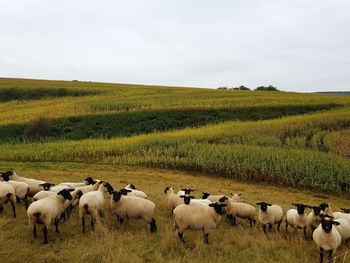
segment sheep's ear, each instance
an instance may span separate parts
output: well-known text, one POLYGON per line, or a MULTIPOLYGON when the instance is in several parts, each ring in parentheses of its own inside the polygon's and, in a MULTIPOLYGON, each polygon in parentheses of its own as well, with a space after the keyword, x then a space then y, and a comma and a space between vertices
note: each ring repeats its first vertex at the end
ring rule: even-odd
POLYGON ((239 193, 238 196, 241 196, 242 194, 243 193, 239 193))
POLYGON ((226 207, 228 205, 226 204, 220 204, 221 207, 226 207))
POLYGON ((71 192, 75 190, 74 188, 72 189, 65 189, 69 192, 71 192))
POLYGON ((183 198, 185 197, 185 195, 181 195, 178 197, 183 198))
POLYGON ((43 187, 45 185, 43 184, 39 184, 39 186, 43 187))
POLYGON ((272 206, 272 204, 267 203, 266 205, 268 206, 272 206))
POLYGON ((191 200, 192 199, 196 198, 194 196, 190 196, 191 200))
POLYGON ((132 190, 126 189, 127 192, 132 192, 132 190))
POLYGON ((214 207, 215 205, 216 204, 212 203, 208 205, 211 207, 214 207))
POLYGON ((258 202, 255 204, 260 206, 262 203, 263 202, 258 202))
POLYGON ((336 221, 332 221, 332 224, 336 226, 340 225, 340 223, 336 221))
POLYGON ((294 206, 298 206, 298 204, 294 203, 291 204, 294 206))

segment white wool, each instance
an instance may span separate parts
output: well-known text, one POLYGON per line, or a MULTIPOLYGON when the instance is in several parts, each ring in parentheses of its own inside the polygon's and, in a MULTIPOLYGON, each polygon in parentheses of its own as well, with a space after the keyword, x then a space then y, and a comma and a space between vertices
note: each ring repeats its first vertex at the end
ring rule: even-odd
POLYGON ((286 221, 288 224, 289 225, 294 228, 303 228, 308 226, 308 216, 304 213, 301 215, 299 215, 296 209, 289 209, 286 213, 286 221))
POLYGON ((334 254, 341 243, 341 237, 337 229, 333 225, 331 232, 329 233, 324 232, 322 228, 322 224, 320 224, 315 230, 313 233, 313 239, 318 249, 322 248, 326 251, 333 250, 333 254, 334 254))
POLYGON ((236 202, 229 200, 231 199, 226 199, 225 202, 226 205, 227 203, 227 207, 225 209, 227 214, 230 215, 244 219, 248 219, 255 220, 255 217, 256 211, 255 207, 249 204, 241 202, 236 202))
POLYGON ((347 219, 343 218, 339 218, 335 220, 333 220, 339 223, 341 224, 337 226, 335 226, 339 233, 341 237, 342 242, 345 243, 350 237, 350 223, 347 219))
POLYGON ((264 212, 262 211, 260 207, 259 208, 259 213, 258 218, 261 224, 265 225, 266 224, 275 224, 281 222, 281 221, 283 217, 283 209, 278 205, 274 205, 270 206, 267 206, 267 210, 264 212))
POLYGON ((168 208, 172 210, 173 210, 179 205, 184 203, 183 197, 182 199, 181 197, 176 194, 174 194, 174 188, 169 188, 166 193, 167 200, 168 204, 168 208))
POLYGON ((19 198, 23 200, 26 199, 29 189, 29 185, 27 183, 16 181, 10 180, 6 182, 3 183, 6 183, 10 185, 14 188, 15 192, 15 195, 19 198))
POLYGON ((18 176, 14 171, 13 174, 9 176, 10 179, 16 181, 23 182, 29 185, 29 187, 28 196, 33 197, 34 195, 42 190, 42 187, 39 185, 47 182, 35 179, 27 178, 18 176))

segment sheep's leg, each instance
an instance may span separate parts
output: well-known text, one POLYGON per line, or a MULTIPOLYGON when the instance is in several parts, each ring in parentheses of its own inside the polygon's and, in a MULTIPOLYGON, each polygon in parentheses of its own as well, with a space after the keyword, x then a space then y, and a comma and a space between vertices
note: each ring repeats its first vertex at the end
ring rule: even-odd
POLYGON ((153 217, 150 223, 150 232, 152 233, 157 232, 157 227, 156 222, 154 218, 153 217))
POLYGON ((36 223, 34 223, 33 232, 34 239, 35 238, 37 238, 37 232, 36 223))
POLYGON ((328 261, 331 262, 333 257, 333 250, 330 250, 329 253, 328 257, 328 261))
POLYGON ((305 240, 307 240, 307 236, 306 225, 303 229, 304 237, 305 240))
MULTIPOLYGON (((282 219, 279 223, 278 221, 278 225, 277 230, 280 231, 280 227, 282 222, 282 219)), ((272 228, 272 225, 271 226, 272 228)))
POLYGON ((233 224, 235 227, 236 223, 236 218, 237 217, 233 216, 233 224))
POLYGON ((0 205, 0 213, 2 213, 4 209, 3 205, 1 203, 0 205))
POLYGON ((48 232, 47 227, 48 226, 44 225, 43 234, 44 232, 44 244, 48 244, 48 232))
POLYGON ((248 218, 250 226, 251 229, 252 227, 252 219, 250 218, 248 218))
POLYGON ((27 211, 29 204, 28 196, 26 195, 24 200, 25 202, 25 207, 27 211))
POLYGON ((11 203, 13 213, 13 217, 16 218, 16 211, 15 204, 12 200, 11 203))
POLYGON ((119 221, 121 225, 122 224, 124 219, 124 218, 119 217, 119 221))
POLYGON ((185 243, 184 236, 183 238, 183 233, 182 232, 178 232, 178 236, 181 242, 185 243))
MULTIPOLYGON (((273 230, 272 229, 272 224, 269 224, 269 231, 273 230)), ((278 230, 279 230, 279 229, 278 228, 278 230)))
POLYGON ((233 216, 231 215, 227 215, 227 219, 229 224, 232 225, 233 225, 233 216))
POLYGON ((286 220, 286 224, 285 231, 288 231, 288 227, 289 225, 287 221, 286 220))
POLYGON ((16 201, 17 203, 21 203, 21 199, 17 196, 16 197, 16 201))
POLYGON ((85 216, 83 213, 82 220, 82 230, 85 235, 85 216))
POLYGON ((313 233, 316 228, 313 226, 311 226, 311 232, 313 233))
POLYGON ((320 248, 320 263, 323 263, 324 252, 323 248, 320 248))
POLYGON ((55 222, 55 227, 56 233, 59 233, 59 229, 58 226, 59 220, 56 220, 55 218, 54 224, 55 222))
POLYGON ((208 238, 209 234, 210 233, 205 233, 203 230, 203 240, 204 244, 209 244, 208 238))
POLYGON ((267 227, 265 223, 263 226, 263 231, 266 232, 266 227, 267 227))
POLYGON ((93 216, 91 219, 91 227, 92 231, 94 231, 95 219, 93 216))

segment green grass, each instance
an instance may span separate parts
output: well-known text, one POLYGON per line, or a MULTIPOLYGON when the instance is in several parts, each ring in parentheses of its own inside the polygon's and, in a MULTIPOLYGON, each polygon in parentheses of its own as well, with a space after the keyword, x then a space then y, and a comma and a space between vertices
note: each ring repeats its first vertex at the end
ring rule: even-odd
MULTIPOLYGON (((350 207, 350 201, 335 196, 304 190, 260 184, 249 184, 225 178, 203 176, 202 174, 160 169, 153 169, 108 165, 64 163, 23 163, 3 162, 0 166, 1 170, 14 168, 19 175, 43 179, 53 182, 81 180, 88 176, 92 176, 108 181, 116 188, 122 187, 129 183, 133 183, 148 194, 150 199, 156 203, 156 219, 159 231, 155 234, 149 233, 149 226, 141 221, 130 221, 120 226, 110 215, 107 203, 105 212, 106 222, 103 226, 98 227, 96 233, 88 233, 85 237, 81 232, 81 224, 75 211, 67 222, 60 224, 61 234, 55 234, 53 226, 49 230, 49 245, 42 245, 42 232, 40 226, 38 230, 39 238, 34 240, 26 218, 24 206, 18 206, 18 218, 12 219, 9 207, 5 207, 5 213, 0 216, 0 241, 2 245, 0 249, 0 255, 4 262, 75 262, 79 261, 90 262, 239 262, 318 262, 318 252, 309 232, 307 242, 291 230, 286 234, 283 223, 281 233, 270 233, 265 235, 258 227, 250 229, 249 223, 242 220, 237 220, 238 226, 230 227, 224 219, 219 223, 218 227, 210 232, 209 240, 211 244, 207 246, 202 244, 202 233, 189 231, 185 232, 186 245, 180 243, 176 234, 172 232, 172 217, 167 207, 163 190, 168 184, 178 189, 184 185, 196 188, 195 196, 200 196, 201 191, 208 191, 214 193, 240 192, 244 201, 253 204, 262 200, 280 204, 284 210, 291 208, 291 202, 304 202, 310 204, 318 204, 322 202, 329 202, 335 210, 345 207, 350 207)), ((337 262, 342 262, 343 255, 346 251, 346 246, 342 245, 336 254, 340 256, 337 262)))

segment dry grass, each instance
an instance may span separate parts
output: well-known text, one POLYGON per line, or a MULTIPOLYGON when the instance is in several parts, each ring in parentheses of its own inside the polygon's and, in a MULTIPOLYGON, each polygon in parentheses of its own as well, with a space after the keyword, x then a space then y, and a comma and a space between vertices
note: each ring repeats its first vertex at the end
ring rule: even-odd
MULTIPOLYGON (((167 209, 163 191, 165 186, 171 185, 177 189, 183 186, 190 186, 195 188, 197 197, 203 191, 218 193, 241 192, 245 201, 253 204, 257 201, 264 200, 282 205, 285 210, 291 208, 290 203, 297 201, 312 204, 317 204, 321 202, 330 202, 335 211, 341 207, 350 207, 350 201, 334 196, 270 185, 248 184, 218 177, 210 177, 193 173, 156 169, 150 169, 104 165, 64 163, 59 164, 43 163, 4 163, 0 165, 1 170, 12 168, 16 170, 20 175, 44 179, 51 182, 70 181, 81 180, 87 176, 91 176, 108 181, 116 188, 121 188, 127 183, 132 183, 149 194, 149 198, 156 203, 156 219, 159 231, 155 234, 149 233, 149 226, 141 221, 130 221, 120 226, 111 216, 106 206, 105 219, 106 223, 95 231, 84 236, 81 232, 81 226, 75 211, 67 222, 63 222, 60 226, 61 234, 55 234, 53 226, 49 230, 49 245, 43 245, 41 228, 39 228, 39 240, 34 240, 26 218, 24 206, 18 206, 18 219, 11 218, 10 208, 5 207, 5 213, 0 216, 0 254, 1 262, 114 262, 269 262, 318 262, 318 252, 308 232, 308 241, 302 240, 298 234, 284 232, 265 234, 257 228, 250 229, 248 223, 238 219, 238 225, 234 227, 228 226, 225 220, 221 221, 217 228, 210 233, 209 240, 211 244, 207 246, 202 244, 202 234, 198 232, 185 232, 186 245, 181 244, 176 235, 171 231, 172 223, 171 213, 167 209)), ((346 248, 343 244, 336 255, 345 254, 346 248)))

